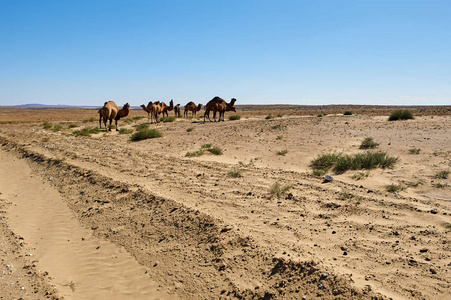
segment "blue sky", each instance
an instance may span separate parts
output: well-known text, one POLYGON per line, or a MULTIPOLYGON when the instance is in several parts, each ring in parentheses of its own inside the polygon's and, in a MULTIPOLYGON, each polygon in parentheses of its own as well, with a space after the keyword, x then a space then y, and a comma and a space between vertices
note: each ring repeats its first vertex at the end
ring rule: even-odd
POLYGON ((395 1, 260 0, 150 1, 137 0, 71 1, 0 0, 0 105, 35 103, 50 104, 101 105, 108 100, 135 105, 157 100, 185 104, 189 101, 205 103, 216 95, 226 99, 237 98, 237 104, 298 104, 302 105, 339 104, 451 105, 451 1, 395 1))

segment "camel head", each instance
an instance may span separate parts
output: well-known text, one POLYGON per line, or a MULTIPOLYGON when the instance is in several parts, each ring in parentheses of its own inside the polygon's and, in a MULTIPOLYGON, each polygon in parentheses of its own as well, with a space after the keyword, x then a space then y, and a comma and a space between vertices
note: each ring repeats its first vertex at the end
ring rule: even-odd
POLYGON ((202 104, 199 103, 197 109, 195 110, 200 111, 201 110, 202 104))
POLYGON ((232 98, 230 104, 230 106, 233 106, 235 104, 236 100, 235 98, 232 98))
POLYGON ((126 103, 123 107, 124 110, 129 110, 130 106, 129 103, 126 103))

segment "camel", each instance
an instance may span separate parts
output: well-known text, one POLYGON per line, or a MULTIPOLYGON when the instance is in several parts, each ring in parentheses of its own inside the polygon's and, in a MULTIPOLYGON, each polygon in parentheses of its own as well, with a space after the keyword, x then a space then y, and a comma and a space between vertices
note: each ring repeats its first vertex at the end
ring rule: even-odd
POLYGON ((161 102, 162 107, 163 111, 162 109, 163 118, 166 113, 166 117, 168 117, 168 111, 172 111, 174 107, 173 102, 173 100, 170 101, 170 106, 167 105, 163 102, 161 102))
POLYGON ((127 102, 122 109, 119 109, 117 105, 112 101, 107 101, 109 102, 105 102, 103 107, 98 111, 99 115, 99 128, 101 128, 101 122, 103 118, 103 120, 106 130, 107 131, 108 131, 107 124, 107 120, 109 120, 109 131, 111 131, 111 124, 113 119, 115 120, 116 130, 117 131, 119 131, 118 126, 118 120, 121 118, 128 116, 130 111, 130 106, 127 102))
POLYGON ((204 123, 206 115, 211 123, 211 121, 209 115, 210 115, 210 111, 213 111, 213 116, 215 123, 216 121, 216 112, 219 112, 219 118, 218 122, 222 121, 221 120, 221 115, 224 122, 224 116, 226 111, 232 111, 236 112, 234 105, 236 101, 235 97, 231 99, 230 103, 226 103, 226 101, 225 100, 217 96, 208 102, 205 108, 204 119, 204 123))
POLYGON ((141 107, 141 108, 148 113, 148 120, 150 119, 150 115, 151 111, 149 107, 147 105, 147 107, 143 104, 139 106, 141 107))
POLYGON ((202 104, 198 104, 197 108, 194 102, 190 102, 186 104, 184 108, 184 117, 187 117, 188 115, 188 111, 192 111, 192 116, 196 116, 197 111, 200 111, 202 104))
MULTIPOLYGON (((151 112, 152 112, 155 119, 155 123, 159 123, 160 122, 159 117, 160 113, 164 112, 163 111, 163 104, 158 101, 154 102, 149 102, 149 105, 151 105, 151 112)), ((152 121, 151 122, 152 124, 152 121)))
POLYGON ((181 115, 181 113, 180 104, 178 104, 174 107, 174 111, 176 118, 177 116, 180 117, 181 115))

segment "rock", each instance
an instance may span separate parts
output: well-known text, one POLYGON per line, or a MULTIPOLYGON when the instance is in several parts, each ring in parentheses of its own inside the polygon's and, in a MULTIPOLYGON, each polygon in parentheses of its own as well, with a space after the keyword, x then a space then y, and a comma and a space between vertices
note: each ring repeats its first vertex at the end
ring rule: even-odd
POLYGON ((432 214, 437 214, 438 212, 438 210, 437 209, 433 209, 429 212, 432 214))
POLYGON ((429 251, 427 248, 423 248, 419 250, 420 253, 424 253, 429 251))
POLYGON ((430 271, 432 274, 437 274, 437 270, 433 267, 432 268, 431 266, 430 271))
POLYGON ((324 178, 325 181, 330 182, 334 180, 333 176, 329 175, 325 175, 324 178))

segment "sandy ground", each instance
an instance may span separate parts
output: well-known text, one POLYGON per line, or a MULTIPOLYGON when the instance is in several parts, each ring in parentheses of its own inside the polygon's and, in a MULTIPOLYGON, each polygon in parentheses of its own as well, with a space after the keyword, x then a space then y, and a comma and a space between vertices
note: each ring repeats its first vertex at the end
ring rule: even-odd
MULTIPOLYGON (((35 295, 37 300, 44 297, 100 299, 123 294, 135 298, 144 297, 194 299, 242 298, 247 299, 360 299, 369 298, 418 299, 449 299, 451 295, 451 215, 449 178, 436 178, 436 173, 451 169, 451 108, 412 108, 416 116, 415 120, 387 122, 386 107, 379 111, 365 107, 333 107, 295 109, 291 107, 241 107, 241 120, 204 124, 201 119, 178 119, 174 122, 149 125, 164 134, 162 138, 130 142, 130 134, 103 131, 90 137, 76 136, 73 131, 98 125, 96 110, 0 110, 1 176, 0 192, 2 243, 15 250, 2 251, 3 279, 0 286, 0 294, 4 299, 35 295), (393 169, 374 169, 357 178, 363 171, 350 171, 334 176, 334 181, 325 183, 322 177, 313 176, 310 161, 324 152, 355 153, 365 137, 373 137, 380 149, 401 159, 393 169), (223 155, 204 154, 198 157, 186 157, 187 152, 198 151, 204 144, 221 147, 223 155), (275 183, 290 187, 286 194, 276 198, 270 191, 275 183), (397 193, 386 192, 388 184, 401 184, 405 189, 397 193), (62 126, 61 130, 43 129, 43 121, 62 126), (229 172, 240 170, 241 177, 231 177, 229 172), (21 266, 34 265, 31 275, 21 266), (353 110, 354 115, 344 116, 338 112, 353 110), (8 281, 23 283, 24 289, 8 281), (267 114, 280 117, 266 119, 267 114), (68 122, 78 126, 70 129, 68 122)), ((147 123, 147 117, 129 122, 119 121, 119 128, 135 129, 137 125, 147 123)), ((130 118, 148 115, 142 110, 132 110, 130 118)))

